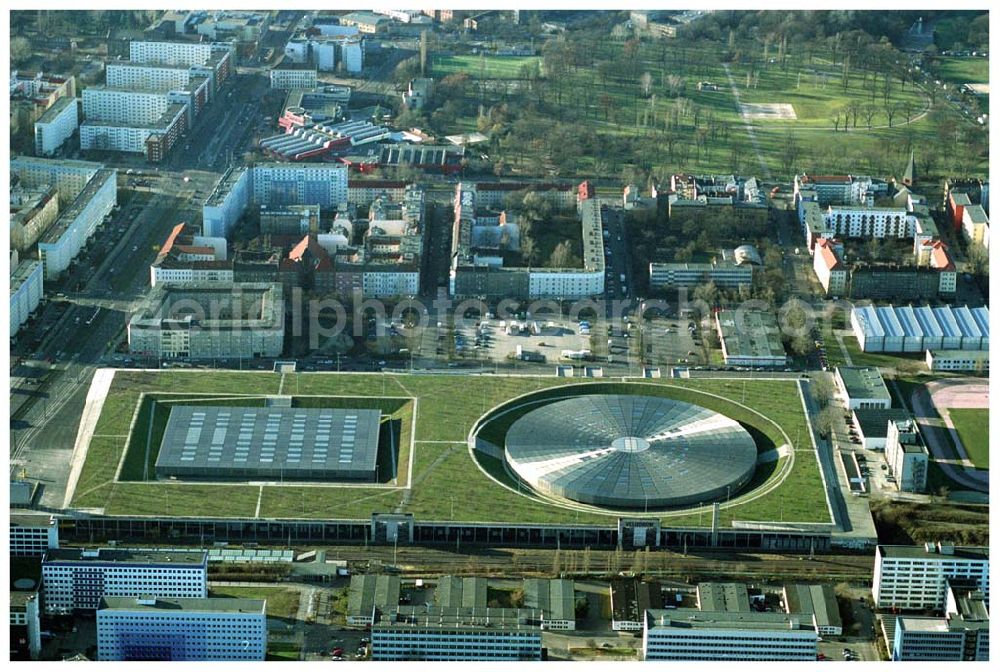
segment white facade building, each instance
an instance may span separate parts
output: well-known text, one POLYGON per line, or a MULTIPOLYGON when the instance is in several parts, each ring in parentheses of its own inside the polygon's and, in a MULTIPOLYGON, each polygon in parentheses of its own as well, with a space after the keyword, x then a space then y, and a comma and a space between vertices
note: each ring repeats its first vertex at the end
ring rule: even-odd
POLYGON ((131 597, 142 595, 170 598, 207 598, 207 556, 206 552, 150 551, 137 552, 109 549, 92 550, 74 549, 48 550, 42 562, 42 581, 46 614, 64 614, 77 609, 90 610, 98 609, 101 597, 131 597))
POLYGON ((646 610, 643 632, 643 653, 646 661, 672 660, 677 661, 771 661, 816 660, 818 635, 811 614, 790 614, 775 612, 712 612, 693 609, 675 609, 671 610, 646 610))
POLYGON ((347 167, 339 164, 301 164, 276 163, 272 164, 259 164, 251 168, 234 168, 224 175, 203 207, 203 235, 214 237, 226 237, 247 208, 253 205, 281 206, 286 205, 318 205, 324 208, 336 208, 347 201, 347 167))
POLYGON ((835 377, 835 382, 848 410, 863 409, 889 409, 892 404, 892 399, 882 376, 877 367, 846 367, 842 366, 836 368, 835 377))
POLYGON ((211 59, 213 54, 219 47, 213 44, 205 43, 161 41, 138 41, 132 40, 130 44, 130 61, 145 63, 159 63, 171 65, 203 65, 211 59))
POLYGON ((373 661, 541 661, 541 613, 531 609, 415 606, 383 609, 376 617, 371 629, 371 653, 373 661))
POLYGON ((158 121, 171 103, 165 92, 152 89, 125 89, 99 85, 86 88, 83 93, 83 108, 84 118, 88 120, 118 124, 150 125, 158 121))
POLYGON ((929 543, 922 546, 877 546, 874 570, 873 595, 876 609, 945 609, 948 580, 956 578, 971 580, 989 599, 989 556, 987 547, 958 547, 941 543, 935 544, 929 543))
POLYGON ((58 525, 55 518, 46 514, 12 514, 10 518, 9 549, 10 555, 16 557, 42 557, 49 549, 59 549, 58 525))
POLYGON ((310 69, 301 69, 275 68, 270 70, 270 88, 286 90, 295 89, 312 89, 317 87, 317 71, 310 69))
POLYGON ((267 647, 267 629, 264 600, 221 598, 164 598, 131 596, 103 598, 97 612, 97 654, 100 661, 158 660, 163 661, 264 661, 267 647))
POLYGON ((106 66, 106 83, 107 87, 124 88, 133 88, 159 91, 185 88, 190 84, 192 75, 191 66, 109 61, 106 66))
POLYGON ((70 138, 77 129, 79 125, 78 106, 75 98, 63 97, 58 99, 35 123, 34 127, 35 143, 35 154, 42 156, 51 156, 70 138))
POLYGON ((19 157, 10 161, 11 173, 18 176, 25 187, 53 186, 58 192, 60 212, 54 224, 49 227, 39 240, 38 247, 46 281, 53 279, 68 268, 72 260, 117 203, 117 179, 115 169, 104 169, 102 164, 92 162, 55 160, 27 157, 19 157))
POLYGON ((418 269, 402 270, 394 270, 390 268, 377 270, 364 270, 362 278, 362 291, 365 298, 373 298, 403 296, 416 296, 419 292, 419 273, 418 269))
MULTIPOLYGON (((38 591, 19 591, 15 590, 10 592, 10 631, 11 635, 10 648, 12 653, 21 647, 26 647, 30 660, 38 660, 41 650, 40 602, 38 591)), ((11 660, 17 660, 12 655, 11 660)))
POLYGON ((921 439, 916 423, 911 419, 899 421, 889 421, 885 449, 885 457, 889 472, 896 480, 896 486, 900 491, 921 493, 926 490, 928 463, 928 452, 921 439))
POLYGON ((601 294, 604 289, 604 273, 595 271, 560 269, 547 270, 539 269, 531 269, 529 273, 529 298, 584 298, 601 294))
POLYGON ((38 306, 43 296, 43 281, 44 275, 42 262, 32 260, 26 260, 11 268, 10 283, 10 337, 14 338, 21 327, 38 306))
POLYGON ((937 351, 929 349, 926 352, 926 363, 930 371, 945 371, 968 372, 983 374, 989 374, 989 350, 971 350, 937 351))

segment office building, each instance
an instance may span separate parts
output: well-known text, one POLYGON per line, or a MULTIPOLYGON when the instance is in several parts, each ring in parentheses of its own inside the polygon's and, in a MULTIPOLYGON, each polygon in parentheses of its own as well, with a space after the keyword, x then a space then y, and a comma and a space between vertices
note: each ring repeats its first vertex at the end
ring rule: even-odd
MULTIPOLYGON (((37 308, 43 296, 43 283, 44 279, 43 266, 40 261, 26 260, 19 263, 11 263, 10 282, 10 338, 14 338, 22 326, 37 308)), ((16 258, 15 252, 11 255, 16 258)))
POLYGON ((862 351, 869 352, 922 352, 926 350, 989 350, 989 306, 972 308, 948 305, 936 307, 889 306, 855 305, 852 309, 850 319, 852 329, 862 351))
POLYGON ((59 149, 77 130, 79 123, 77 101, 73 98, 62 97, 58 99, 52 106, 48 108, 34 124, 35 148, 35 154, 41 156, 50 156, 56 153, 59 149))
POLYGON ((820 636, 839 636, 843 634, 843 625, 835 592, 829 584, 815 585, 793 584, 784 586, 782 592, 782 600, 787 614, 812 614, 814 627, 820 636))
POLYGON ((613 579, 610 584, 610 599, 612 615, 612 629, 616 631, 642 631, 644 627, 644 614, 649 610, 655 610, 662 609, 664 605, 662 585, 657 582, 646 582, 635 579, 613 579))
POLYGON ((316 69, 302 68, 278 67, 270 70, 270 88, 287 90, 294 89, 312 89, 317 87, 317 73, 316 69))
POLYGON ((400 594, 400 580, 399 576, 381 575, 362 575, 356 574, 351 577, 346 618, 348 624, 356 626, 371 626, 381 611, 394 609, 399 606, 400 594))
POLYGON ((117 182, 115 170, 106 169, 99 163, 26 157, 18 157, 10 161, 11 176, 17 176, 20 186, 29 189, 54 189, 58 200, 59 215, 38 240, 39 256, 43 264, 45 280, 53 280, 67 269, 74 258, 117 203, 117 182))
POLYGON ((643 649, 644 659, 650 661, 672 660, 679 661, 777 661, 816 660, 818 635, 811 614, 795 614, 748 611, 744 612, 724 611, 711 612, 692 609, 658 610, 652 609, 644 612, 643 649))
POLYGON ((892 404, 891 396, 879 370, 874 367, 843 367, 837 367, 835 374, 835 380, 839 393, 843 396, 845 404, 848 410, 861 409, 889 409, 892 404))
POLYGON ((749 289, 752 283, 754 264, 749 262, 740 263, 734 253, 723 250, 711 263, 694 263, 690 262, 676 263, 649 263, 649 283, 651 288, 659 289, 674 288, 691 288, 711 282, 721 289, 749 289))
POLYGON ((74 548, 47 550, 42 562, 42 578, 45 614, 66 614, 76 610, 93 610, 98 608, 102 597, 131 597, 146 595, 168 598, 207 598, 207 554, 202 551, 136 551, 109 549, 90 550, 74 548))
POLYGON ((29 591, 11 590, 9 594, 10 616, 10 660, 36 660, 40 657, 41 649, 40 601, 38 591, 29 591))
POLYGON ((922 493, 926 490, 928 464, 929 458, 927 449, 924 445, 914 419, 889 421, 885 449, 885 459, 888 466, 888 473, 896 479, 896 487, 901 491, 922 493))
POLYGON ((12 513, 10 517, 9 532, 9 554, 14 557, 43 557, 48 550, 59 548, 58 524, 56 518, 48 514, 18 514, 12 513))
POLYGON ((293 204, 271 208, 266 205, 260 206, 260 233, 265 234, 293 235, 300 234, 319 234, 320 209, 319 205, 303 205, 293 204))
POLYGON ((163 285, 154 288, 131 317, 127 326, 129 349, 133 354, 161 358, 227 359, 250 359, 281 356, 284 343, 285 312, 281 285, 276 283, 206 283, 177 286, 163 285))
POLYGON ((927 543, 921 546, 878 545, 876 549, 873 588, 874 601, 876 609, 922 609, 943 610, 946 604, 947 588, 949 580, 961 579, 969 582, 989 600, 989 552, 987 547, 960 547, 943 543, 927 543))
POLYGON ((973 373, 979 375, 985 375, 989 373, 989 350, 935 350, 927 349, 926 354, 926 363, 929 371, 947 371, 973 373))
POLYGON ((548 630, 576 630, 576 603, 574 581, 564 579, 525 579, 523 585, 525 607, 540 612, 542 628, 548 630))
POLYGON ((987 604, 981 591, 969 587, 960 581, 949 582, 943 617, 911 616, 895 617, 895 627, 890 645, 892 661, 989 661, 989 614, 987 604))
POLYGON ((906 410, 897 408, 859 408, 852 411, 852 424, 856 429, 863 448, 869 450, 885 450, 888 433, 888 426, 890 422, 907 420, 911 417, 906 410))
POLYGON ((783 346, 779 328, 775 316, 770 312, 755 310, 726 310, 717 312, 715 316, 716 327, 720 340, 724 359, 727 366, 772 367, 787 367, 788 359, 783 346))
POLYGON ((371 629, 371 658, 375 661, 541 661, 541 614, 537 610, 481 607, 447 607, 423 605, 390 607, 378 613, 371 629))
POLYGON ((178 598, 143 596, 107 597, 101 599, 97 614, 97 657, 102 661, 264 661, 267 645, 267 629, 264 600, 224 598, 178 598))

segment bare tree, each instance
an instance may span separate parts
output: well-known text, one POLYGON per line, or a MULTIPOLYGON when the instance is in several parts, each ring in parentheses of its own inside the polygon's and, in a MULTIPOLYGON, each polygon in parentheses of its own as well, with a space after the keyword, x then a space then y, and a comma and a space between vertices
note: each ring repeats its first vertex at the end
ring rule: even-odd
POLYGON ((651 93, 652 81, 652 75, 648 72, 644 72, 640 78, 640 83, 644 97, 649 97, 651 93))
POLYGON ((868 129, 871 130, 873 123, 873 119, 876 113, 877 109, 875 105, 867 104, 862 108, 862 112, 866 122, 868 129))
MULTIPOLYGON (((842 114, 840 110, 836 110, 830 120, 835 124, 835 132, 839 130, 841 119, 842 114)), ((846 128, 846 119, 845 121, 845 130, 846 128)))

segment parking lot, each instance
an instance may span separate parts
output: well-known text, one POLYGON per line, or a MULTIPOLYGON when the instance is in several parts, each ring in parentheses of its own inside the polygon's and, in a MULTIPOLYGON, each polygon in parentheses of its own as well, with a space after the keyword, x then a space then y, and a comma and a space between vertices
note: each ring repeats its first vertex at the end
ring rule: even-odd
POLYGON ((694 322, 687 319, 667 318, 655 318, 643 324, 643 361, 656 365, 686 364, 691 365, 705 365, 701 335, 694 322))

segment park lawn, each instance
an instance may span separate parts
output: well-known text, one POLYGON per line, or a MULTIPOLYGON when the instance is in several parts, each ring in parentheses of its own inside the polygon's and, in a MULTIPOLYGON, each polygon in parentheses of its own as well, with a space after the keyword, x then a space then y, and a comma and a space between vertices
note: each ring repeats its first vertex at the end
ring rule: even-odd
MULTIPOLYGON (((850 356, 854 366, 868 366, 893 368, 902 366, 919 367, 920 362, 925 362, 925 356, 918 353, 897 353, 865 352, 861 350, 857 338, 853 335, 844 335, 843 340, 846 349, 850 356)), ((831 343, 826 344, 828 355, 831 350, 831 343)), ((840 350, 835 340, 832 347, 840 350)), ((922 367, 926 370, 926 364, 922 367)))
POLYGON ((977 468, 984 469, 989 469, 989 409, 961 408, 963 409, 946 409, 949 415, 967 455, 977 468))
POLYGON ((521 69, 528 63, 537 62, 541 68, 541 58, 532 56, 522 57, 507 57, 476 55, 452 55, 446 56, 441 55, 432 57, 431 66, 431 73, 436 79, 452 74, 463 72, 475 79, 521 79, 521 69))
POLYGON ((296 617, 299 608, 300 594, 298 590, 269 586, 230 586, 218 586, 211 588, 209 597, 215 598, 261 599, 266 600, 265 612, 268 617, 292 620, 296 617))
POLYGON ((972 58, 942 57, 937 70, 941 79, 958 84, 975 83, 989 83, 989 58, 972 58))

